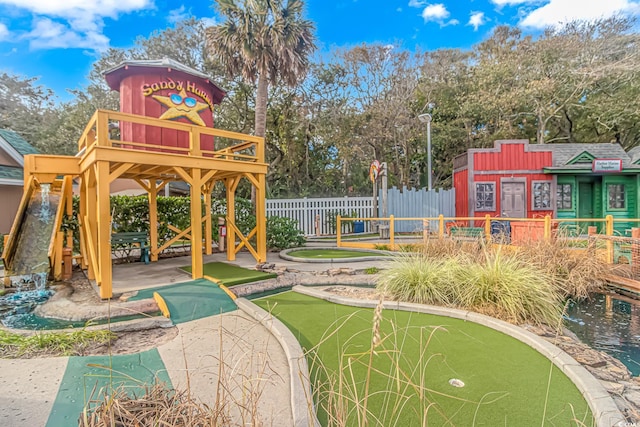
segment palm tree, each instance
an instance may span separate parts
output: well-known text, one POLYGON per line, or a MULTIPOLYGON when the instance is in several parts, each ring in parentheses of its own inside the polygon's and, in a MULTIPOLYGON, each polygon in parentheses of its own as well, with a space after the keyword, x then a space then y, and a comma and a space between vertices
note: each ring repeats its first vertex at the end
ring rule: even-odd
POLYGON ((266 133, 266 119, 267 97, 269 85, 281 81, 293 87, 305 76, 309 63, 309 55, 315 50, 314 23, 302 18, 303 2, 299 0, 216 0, 218 13, 225 18, 225 22, 207 29, 207 41, 209 52, 220 60, 231 77, 239 74, 247 81, 255 84, 257 79, 257 90, 255 110, 255 135, 264 137, 266 133))

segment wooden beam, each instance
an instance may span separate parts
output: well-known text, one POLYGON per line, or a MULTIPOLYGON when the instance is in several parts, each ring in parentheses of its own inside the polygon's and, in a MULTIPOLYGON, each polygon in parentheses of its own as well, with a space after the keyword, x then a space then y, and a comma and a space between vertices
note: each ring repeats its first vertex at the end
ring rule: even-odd
POLYGON ((97 184, 96 188, 97 212, 97 245, 98 263, 100 274, 100 281, 98 282, 100 287, 100 297, 104 299, 111 298, 113 294, 112 289, 112 270, 111 247, 111 223, 109 173, 109 163, 105 162, 99 162, 96 166, 96 178, 97 184))
MULTIPOLYGON (((192 188, 194 185, 192 176, 191 176, 185 171, 180 167, 173 167, 174 171, 187 183, 191 185, 192 188)), ((199 194, 199 187, 198 189, 197 188, 199 194)))
POLYGON ((151 252, 150 257, 150 261, 154 262, 158 261, 158 253, 157 249, 158 245, 158 220, 157 197, 158 188, 157 188, 155 180, 150 180, 147 192, 148 192, 149 218, 149 233, 151 252))
POLYGON ((195 167, 192 171, 190 194, 191 218, 191 237, 192 279, 198 279, 203 277, 203 262, 202 239, 202 223, 201 219, 202 215, 201 188, 201 170, 195 167))
POLYGON ((121 176, 124 173, 130 169, 133 165, 132 163, 123 163, 117 167, 109 174, 108 181, 110 183, 121 176))

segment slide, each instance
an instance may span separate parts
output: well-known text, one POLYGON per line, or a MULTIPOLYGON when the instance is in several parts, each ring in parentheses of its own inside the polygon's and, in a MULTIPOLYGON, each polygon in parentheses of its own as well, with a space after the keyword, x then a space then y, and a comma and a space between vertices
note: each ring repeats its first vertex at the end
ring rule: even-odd
POLYGON ((3 260, 5 267, 5 276, 10 277, 13 285, 18 286, 24 282, 35 282, 36 287, 44 286, 51 267, 51 262, 49 258, 52 238, 57 219, 61 217, 57 210, 63 208, 61 186, 58 181, 51 184, 29 185, 24 194, 12 228, 11 234, 3 253, 3 260))

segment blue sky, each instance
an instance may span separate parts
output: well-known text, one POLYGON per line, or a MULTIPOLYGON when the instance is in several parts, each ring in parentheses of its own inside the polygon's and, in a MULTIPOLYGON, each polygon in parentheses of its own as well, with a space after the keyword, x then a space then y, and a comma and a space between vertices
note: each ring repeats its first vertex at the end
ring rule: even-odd
MULTIPOLYGON (((0 70, 30 77, 39 77, 40 83, 54 90, 60 99, 67 100, 66 88, 79 88, 86 84, 85 78, 93 61, 108 47, 130 47, 137 36, 147 37, 153 30, 163 29, 192 15, 214 25, 217 20, 211 1, 203 0, 182 1, 178 0, 0 0, 0 70)), ((348 47, 364 42, 373 43, 395 44, 407 49, 431 50, 445 47, 468 48, 486 37, 496 25, 506 24, 521 27, 524 31, 534 33, 545 27, 574 19, 592 19, 619 14, 640 16, 640 0, 355 0, 306 0, 306 17, 315 22, 318 42, 322 52, 337 46, 348 47)))

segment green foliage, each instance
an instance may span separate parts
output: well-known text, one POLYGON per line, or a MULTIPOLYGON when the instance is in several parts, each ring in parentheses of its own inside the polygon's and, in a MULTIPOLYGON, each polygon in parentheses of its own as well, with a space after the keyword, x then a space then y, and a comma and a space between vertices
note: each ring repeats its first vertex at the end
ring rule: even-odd
POLYGON ((282 217, 272 216, 267 218, 267 247, 270 249, 285 249, 303 246, 305 242, 304 234, 299 230, 297 222, 293 219, 282 217))
POLYGON ((562 297, 555 285, 553 276, 537 268, 516 252, 507 255, 500 252, 485 249, 479 257, 473 258, 462 254, 444 258, 435 258, 422 255, 407 255, 398 257, 389 269, 382 272, 378 284, 379 289, 399 300, 420 303, 449 306, 476 311, 518 324, 526 322, 543 323, 555 326, 561 321, 562 297))
POLYGON ((44 355, 66 356, 82 354, 83 349, 92 344, 97 343, 106 343, 116 338, 115 334, 107 330, 96 330, 92 331, 84 329, 67 332, 41 332, 31 335, 24 335, 13 333, 8 331, 0 330, 0 345, 3 349, 3 353, 4 357, 21 357, 26 355, 31 356, 39 354, 44 355))
POLYGON ((377 267, 369 267, 364 270, 365 274, 371 275, 379 273, 381 270, 377 267))
POLYGON ((387 244, 374 244, 374 249, 379 250, 386 251, 390 251, 391 249, 391 247, 387 244))

